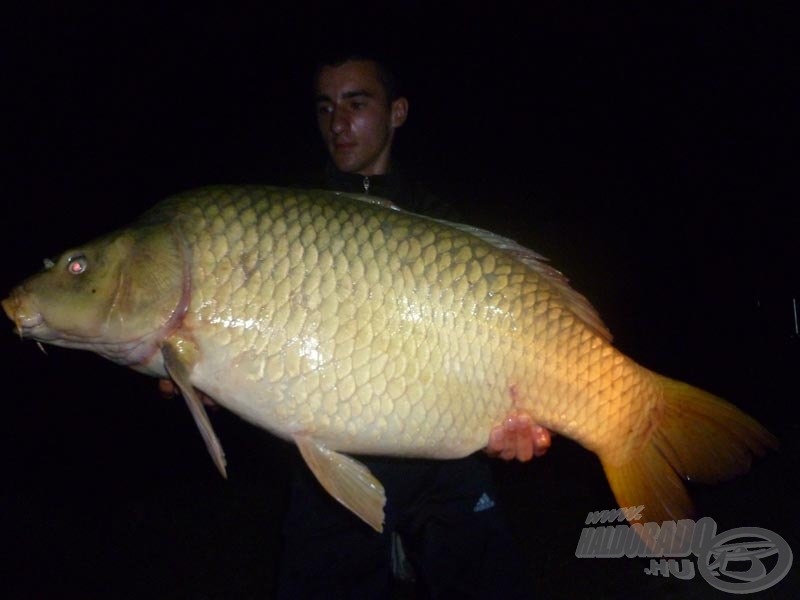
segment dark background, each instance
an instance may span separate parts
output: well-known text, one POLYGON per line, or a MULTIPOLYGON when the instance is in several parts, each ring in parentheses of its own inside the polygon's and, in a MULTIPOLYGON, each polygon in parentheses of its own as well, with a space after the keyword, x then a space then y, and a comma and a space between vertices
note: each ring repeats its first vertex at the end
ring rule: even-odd
MULTIPOLYGON (((323 51, 345 47, 378 49, 393 59, 411 102, 410 120, 399 133, 396 158, 441 196, 458 204, 468 221, 507 235, 547 255, 597 307, 621 349, 648 367, 719 393, 755 416, 781 438, 782 450, 758 462, 747 477, 712 488, 692 488, 701 512, 716 519, 721 530, 751 525, 773 529, 800 551, 796 513, 798 362, 800 354, 792 303, 799 295, 797 230, 798 55, 795 15, 782 3, 701 3, 690 8, 540 3, 524 12, 487 8, 432 9, 413 1, 386 8, 339 6, 322 10, 310 3, 267 9, 257 3, 209 8, 141 4, 132 9, 66 2, 4 12, 2 21, 3 223, 1 284, 5 292, 61 249, 117 227, 172 192, 211 183, 296 183, 325 161, 314 122, 309 85, 314 63, 323 51)), ((48 356, 14 338, 10 328, 0 339, 6 388, 0 438, 4 482, 0 488, 0 593, 5 597, 268 598, 278 554, 287 468, 295 450, 219 410, 212 418, 228 454, 230 480, 219 479, 182 402, 159 399, 153 381, 86 354, 48 348, 48 356)), ((596 458, 560 437, 546 457, 528 465, 496 465, 502 501, 537 581, 537 597, 722 597, 699 577, 689 582, 646 576, 646 560, 576 559, 574 553, 586 513, 614 505, 596 458)), ((790 597, 799 591, 795 574, 761 597, 790 597)))

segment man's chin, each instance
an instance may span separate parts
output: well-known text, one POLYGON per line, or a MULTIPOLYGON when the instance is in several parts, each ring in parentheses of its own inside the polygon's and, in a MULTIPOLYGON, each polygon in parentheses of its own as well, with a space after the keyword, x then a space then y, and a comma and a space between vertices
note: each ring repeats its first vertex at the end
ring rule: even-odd
POLYGON ((361 169, 362 166, 360 162, 353 160, 348 160, 343 157, 334 157, 333 161, 335 166, 342 172, 351 173, 358 173, 361 169))

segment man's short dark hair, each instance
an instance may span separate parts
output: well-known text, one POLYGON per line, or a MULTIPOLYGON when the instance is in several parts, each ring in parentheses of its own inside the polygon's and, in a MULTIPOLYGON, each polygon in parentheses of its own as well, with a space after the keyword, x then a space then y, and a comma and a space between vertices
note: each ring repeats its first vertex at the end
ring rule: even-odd
POLYGON ((379 57, 375 54, 371 54, 355 52, 338 52, 324 57, 318 62, 314 72, 313 83, 315 87, 323 68, 328 67, 338 67, 350 61, 368 61, 373 63, 376 67, 378 78, 384 89, 388 102, 391 103, 402 95, 400 89, 400 82, 395 72, 389 65, 386 59, 379 57))

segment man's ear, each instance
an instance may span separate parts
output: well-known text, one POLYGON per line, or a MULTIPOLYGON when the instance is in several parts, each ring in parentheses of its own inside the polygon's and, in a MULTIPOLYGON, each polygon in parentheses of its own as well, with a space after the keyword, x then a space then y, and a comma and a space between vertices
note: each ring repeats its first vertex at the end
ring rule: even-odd
POLYGON ((408 100, 404 97, 400 97, 391 102, 391 124, 393 128, 396 128, 402 126, 406 120, 408 115, 408 100))

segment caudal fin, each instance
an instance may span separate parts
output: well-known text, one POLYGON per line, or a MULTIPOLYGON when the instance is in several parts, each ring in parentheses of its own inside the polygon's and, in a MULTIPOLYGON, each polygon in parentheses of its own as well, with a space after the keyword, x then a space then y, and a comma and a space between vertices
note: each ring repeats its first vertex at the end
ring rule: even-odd
POLYGON ((728 402, 687 384, 654 374, 663 389, 663 403, 660 410, 653 411, 653 432, 644 446, 633 453, 630 460, 621 464, 611 464, 601 459, 607 477, 617 502, 623 507, 644 505, 643 521, 656 522, 671 521, 692 517, 692 503, 681 479, 705 483, 716 483, 743 474, 749 469, 754 455, 762 456, 768 449, 778 448, 778 440, 756 421, 728 402))

